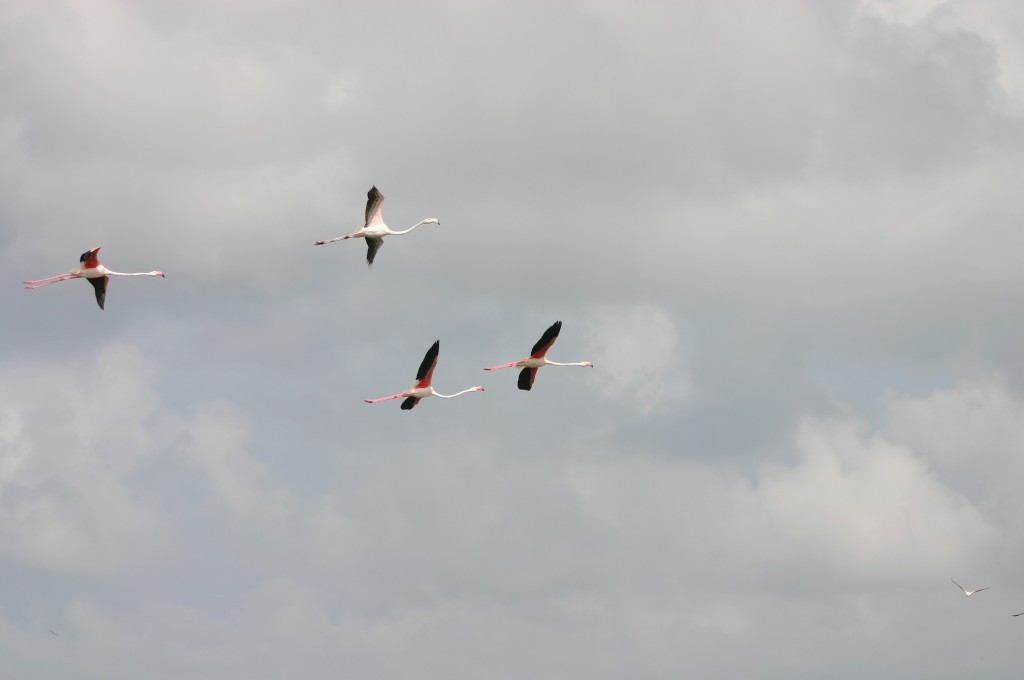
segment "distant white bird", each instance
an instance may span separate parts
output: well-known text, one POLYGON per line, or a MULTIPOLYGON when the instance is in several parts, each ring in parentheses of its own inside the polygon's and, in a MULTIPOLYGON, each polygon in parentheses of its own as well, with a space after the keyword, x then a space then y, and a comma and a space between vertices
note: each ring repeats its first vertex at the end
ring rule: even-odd
POLYGON ((971 591, 966 590, 966 589, 951 578, 951 581, 959 588, 964 592, 966 596, 970 596, 974 594, 983 591, 992 587, 985 587, 981 588, 971 591))
POLYGON ((423 224, 440 224, 436 218, 426 218, 408 229, 400 231, 391 231, 384 222, 382 216, 382 205, 384 198, 383 194, 373 185, 367 195, 367 202, 365 212, 365 223, 362 228, 353 233, 322 241, 316 241, 314 245, 322 245, 333 242, 353 238, 365 238, 368 247, 367 256, 368 266, 372 265, 377 252, 382 245, 384 236, 405 234, 423 224))

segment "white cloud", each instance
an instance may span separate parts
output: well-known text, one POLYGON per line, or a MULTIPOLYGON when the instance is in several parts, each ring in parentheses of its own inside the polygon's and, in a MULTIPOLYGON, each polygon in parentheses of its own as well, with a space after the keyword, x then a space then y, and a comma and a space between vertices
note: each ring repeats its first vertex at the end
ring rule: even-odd
POLYGON ((892 23, 913 24, 929 16, 937 8, 945 4, 947 0, 862 0, 862 6, 869 12, 892 23))
POLYGON ((763 463, 750 481, 717 466, 691 461, 616 457, 577 469, 574 480, 588 511, 611 531, 624 548, 617 557, 628 571, 647 574, 648 581, 666 587, 683 580, 715 579, 727 590, 741 588, 769 589, 780 584, 802 591, 833 590, 846 593, 915 586, 924 581, 944 580, 949 568, 976 568, 994 557, 1002 531, 964 497, 941 482, 920 453, 877 436, 866 436, 857 420, 806 420, 800 428, 791 464, 763 463))
POLYGON ((865 437, 854 421, 809 421, 801 427, 797 445, 798 459, 796 466, 764 465, 759 473, 753 503, 757 528, 752 536, 777 536, 778 542, 771 549, 799 563, 788 566, 811 573, 831 572, 854 587, 887 584, 910 586, 924 579, 936 579, 952 565, 977 565, 993 557, 993 550, 1000 540, 1000 533, 966 498, 947 487, 935 475, 920 453, 875 436, 865 437))
POLYGON ((47 570, 75 573, 115 571, 153 558, 168 548, 174 534, 153 501, 142 498, 133 488, 138 473, 161 450, 163 435, 159 402, 151 383, 151 369, 133 346, 110 345, 92 362, 8 362, 1 371, 5 376, 0 388, 0 548, 10 559, 47 570))
POLYGON ((589 379, 600 384, 603 395, 621 404, 629 404, 634 410, 645 415, 669 408, 672 403, 691 396, 691 382, 678 348, 678 335, 674 321, 664 309, 654 304, 640 304, 629 307, 599 307, 590 313, 586 330, 589 351, 593 353, 593 362, 600 375, 589 379))
MULTIPOLYGON (((1001 381, 991 380, 963 384, 952 388, 938 389, 924 396, 890 394, 886 400, 886 423, 883 432, 886 437, 915 449, 936 469, 944 483, 970 498, 1004 526, 1015 526, 1024 521, 1024 501, 1020 493, 1020 481, 1024 476, 1024 459, 1020 453, 1024 448, 1024 401, 1010 392, 1001 381)), ((1024 552, 1024 542, 1012 533, 1006 536, 1007 548, 1024 552)))
POLYGON ((241 413, 228 403, 219 402, 199 407, 194 417, 183 427, 187 440, 184 449, 191 464, 202 470, 211 490, 222 506, 226 508, 233 521, 254 521, 267 522, 265 529, 280 527, 285 518, 285 491, 272 483, 268 469, 249 455, 246 447, 249 429, 241 413))

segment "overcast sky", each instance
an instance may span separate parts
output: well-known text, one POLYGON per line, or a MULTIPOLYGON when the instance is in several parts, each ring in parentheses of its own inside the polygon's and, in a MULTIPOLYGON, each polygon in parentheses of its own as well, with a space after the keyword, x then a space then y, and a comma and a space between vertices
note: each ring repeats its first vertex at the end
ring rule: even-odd
POLYGON ((979 1, 684 2, 30 2, 0 1, 0 369, 0 663, 5 677, 84 680, 342 678, 364 679, 1003 678, 1019 675, 1024 651, 1024 521, 1024 167, 1024 4, 979 1), (69 271, 95 245, 113 271, 166 271, 167 278, 112 279, 103 312, 82 280, 25 292, 19 282, 69 271), (517 390, 515 371, 484 373, 481 367, 521 359, 555 319, 564 323, 549 359, 594 362, 595 368, 543 368, 531 393, 517 390), (392 230, 440 219, 386 242, 369 270, 363 242, 312 243, 359 229, 370 185, 385 193, 384 216, 392 230), (487 390, 400 411, 398 402, 362 403, 406 388, 433 341, 441 340, 434 387, 448 394, 481 383, 487 390), (950 581, 992 589, 967 599, 950 581))

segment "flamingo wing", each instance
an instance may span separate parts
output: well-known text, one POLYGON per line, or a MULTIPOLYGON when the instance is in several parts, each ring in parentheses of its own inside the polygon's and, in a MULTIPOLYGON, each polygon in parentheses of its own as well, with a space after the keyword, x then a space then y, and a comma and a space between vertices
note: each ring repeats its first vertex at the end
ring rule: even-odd
POLYGON ((104 309, 105 297, 107 286, 109 279, 108 275, 100 278, 93 278, 87 279, 94 288, 97 302, 101 310, 104 309))
POLYGON ((99 265, 98 254, 100 247, 96 247, 84 253, 80 257, 80 261, 83 269, 89 269, 97 267, 99 265))
POLYGON ((402 401, 401 408, 403 410, 411 410, 418 404, 421 399, 416 397, 409 397, 402 401))
POLYGON ((528 391, 532 388, 537 372, 538 368, 527 368, 522 369, 519 375, 518 382, 518 389, 528 391))
POLYGON ((536 358, 542 358, 554 343, 559 334, 562 322, 557 320, 553 325, 548 328, 532 349, 531 357, 536 358))
POLYGON ((368 266, 373 264, 375 256, 382 245, 384 239, 377 237, 366 237, 365 240, 368 246, 367 255, 367 260, 368 266))
POLYGON ((384 198, 383 194, 373 185, 367 195, 367 201, 365 213, 365 226, 383 224, 382 211, 382 205, 384 198))
POLYGON ((426 354, 417 372, 416 378, 417 382, 416 387, 421 388, 430 386, 433 372, 437 362, 439 351, 439 341, 435 341, 426 354))

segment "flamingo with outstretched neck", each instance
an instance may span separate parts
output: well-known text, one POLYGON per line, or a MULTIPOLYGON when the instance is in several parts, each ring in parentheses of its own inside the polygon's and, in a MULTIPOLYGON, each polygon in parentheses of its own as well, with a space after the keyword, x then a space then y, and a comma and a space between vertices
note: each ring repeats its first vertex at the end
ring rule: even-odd
POLYGON ((367 195, 367 202, 365 212, 365 223, 363 227, 352 233, 326 240, 316 241, 313 245, 323 245, 337 241, 355 238, 364 238, 368 248, 366 257, 368 266, 371 266, 378 251, 382 247, 384 236, 400 235, 408 233, 422 224, 440 224, 436 218, 427 218, 419 222, 408 229, 400 231, 393 231, 384 223, 382 215, 383 194, 373 185, 367 195))
POLYGON ((410 410, 416 406, 421 399, 432 396, 448 399, 467 393, 477 391, 484 391, 483 386, 475 386, 450 395, 440 394, 431 387, 432 375, 437 364, 439 352, 439 341, 438 340, 429 348, 416 374, 416 381, 406 390, 400 393, 376 399, 365 399, 365 403, 375 403, 400 398, 405 398, 401 405, 401 410, 410 410))
POLYGON ((518 389, 528 391, 532 388, 538 369, 543 366, 572 366, 593 367, 592 362, 587 361, 564 363, 548 360, 545 355, 554 343, 558 336, 562 325, 562 321, 557 321, 548 328, 533 347, 530 356, 524 359, 496 366, 487 367, 483 369, 490 371, 513 367, 522 367, 518 380, 518 389))
POLYGON ((100 309, 104 309, 106 291, 110 276, 154 276, 165 277, 165 273, 158 271, 131 273, 126 273, 111 271, 101 264, 98 259, 98 251, 102 248, 98 246, 87 251, 80 256, 80 266, 67 273, 38 280, 23 281, 26 289, 35 289, 63 281, 80 278, 88 280, 95 290, 95 296, 100 309))

